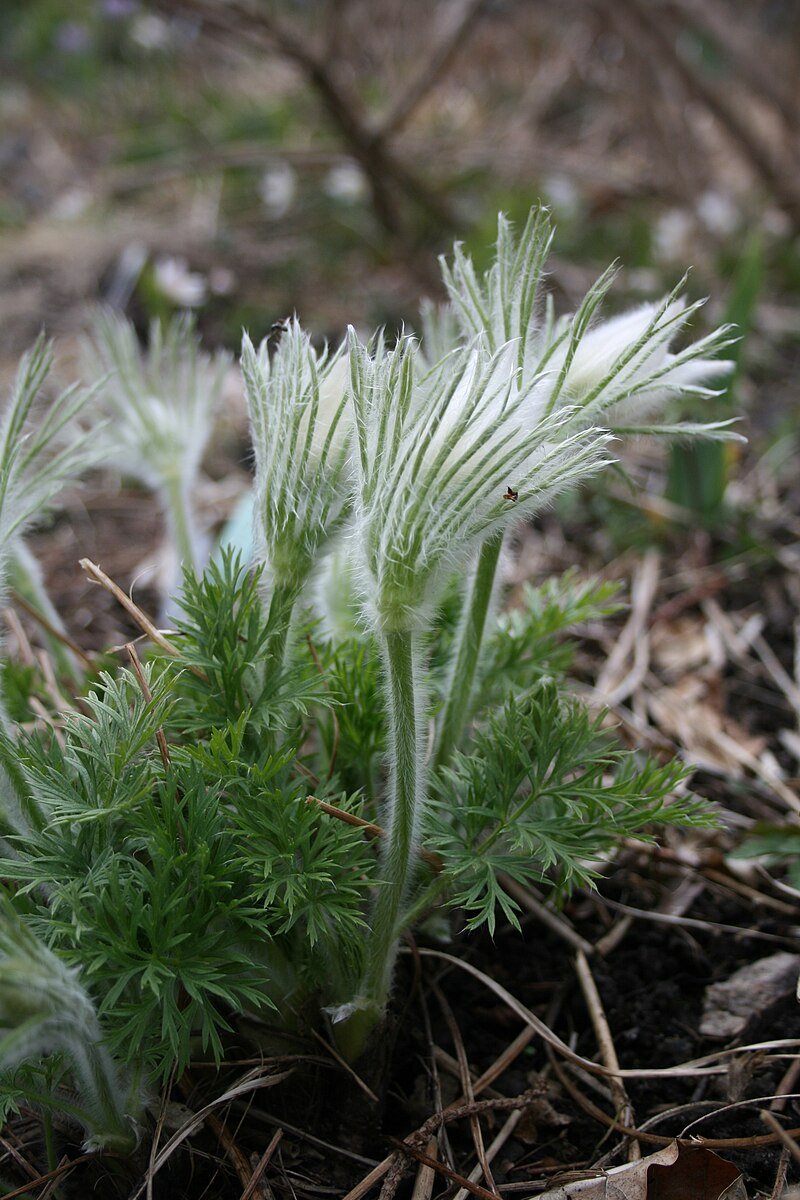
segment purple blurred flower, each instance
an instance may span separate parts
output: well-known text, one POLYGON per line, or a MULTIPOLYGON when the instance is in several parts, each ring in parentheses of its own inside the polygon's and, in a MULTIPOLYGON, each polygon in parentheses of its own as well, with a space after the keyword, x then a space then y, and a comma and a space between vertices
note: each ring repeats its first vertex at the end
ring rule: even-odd
POLYGON ((139 0, 100 0, 99 8, 102 16, 110 20, 121 20, 129 17, 139 10, 140 6, 139 0))
POLYGON ((55 40, 56 48, 64 54, 77 54, 85 52, 91 44, 91 34, 88 26, 82 23, 71 21, 64 21, 57 27, 55 40))

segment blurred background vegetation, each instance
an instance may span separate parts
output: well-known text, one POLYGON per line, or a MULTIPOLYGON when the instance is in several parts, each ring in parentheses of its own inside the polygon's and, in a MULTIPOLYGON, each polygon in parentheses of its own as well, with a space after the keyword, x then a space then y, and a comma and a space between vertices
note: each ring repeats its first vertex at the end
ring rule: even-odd
POLYGON ((753 332, 752 358, 768 370, 762 339, 796 359, 798 326, 793 300, 800 287, 800 8, 791 0, 563 0, 557 5, 519 0, 281 0, 3 0, 0 16, 0 347, 10 362, 43 324, 66 337, 82 325, 86 303, 107 300, 140 319, 192 306, 208 339, 234 345, 244 324, 258 337, 293 309, 317 333, 336 337, 349 320, 366 326, 415 320, 419 295, 438 290, 435 256, 460 236, 477 256, 489 246, 498 209, 521 218, 537 199, 552 206, 559 229, 553 283, 565 308, 610 259, 622 260, 625 299, 654 295, 692 262, 692 292, 712 292, 718 320, 746 256, 752 273, 766 276, 753 332))
MULTIPOLYGON (((612 303, 621 306, 664 293, 690 263, 689 296, 711 295, 700 326, 732 319, 740 328, 739 369, 719 407, 745 413, 755 452, 784 462, 794 450, 800 349, 800 9, 794 0, 562 0, 558 5, 521 0, 281 0, 5 0, 0 10, 0 378, 5 379, 42 325, 59 338, 62 373, 75 372, 75 344, 90 306, 101 300, 129 314, 143 333, 150 319, 190 307, 208 344, 236 347, 243 326, 257 339, 294 311, 317 336, 338 339, 349 321, 362 328, 416 326, 419 298, 440 293, 436 256, 461 237, 481 266, 487 259, 499 209, 520 220, 538 200, 551 206, 559 230, 550 276, 558 308, 568 310, 611 259, 623 265, 612 303)), ((717 446, 676 450, 657 489, 667 503, 713 520, 731 475, 725 450, 717 446)))

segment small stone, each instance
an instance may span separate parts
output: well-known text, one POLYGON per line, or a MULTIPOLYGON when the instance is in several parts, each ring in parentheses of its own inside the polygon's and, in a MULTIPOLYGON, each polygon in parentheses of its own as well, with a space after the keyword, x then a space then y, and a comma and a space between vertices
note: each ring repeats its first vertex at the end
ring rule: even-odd
POLYGON ((727 980, 709 985, 706 989, 700 1033, 708 1037, 728 1039, 740 1033, 752 1016, 760 1014, 778 1000, 795 989, 800 968, 800 955, 784 951, 761 959, 738 970, 727 980))

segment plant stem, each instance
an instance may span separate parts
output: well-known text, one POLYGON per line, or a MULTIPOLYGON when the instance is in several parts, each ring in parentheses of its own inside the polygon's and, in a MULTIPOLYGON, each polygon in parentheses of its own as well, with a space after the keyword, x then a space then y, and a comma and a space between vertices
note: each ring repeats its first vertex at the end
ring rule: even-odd
POLYGON ((399 918, 411 875, 416 866, 416 839, 424 797, 424 768, 421 750, 422 730, 422 695, 418 677, 417 652, 414 635, 409 632, 392 632, 384 635, 390 741, 389 816, 387 835, 383 842, 379 874, 380 883, 370 919, 364 971, 354 1012, 336 1027, 337 1042, 348 1058, 356 1059, 364 1049, 369 1036, 381 1017, 389 991, 401 931, 399 918))
POLYGON ((457 637, 446 702, 442 715, 433 761, 434 769, 446 765, 459 741, 468 716, 476 671, 494 589, 496 573, 503 542, 503 533, 492 536, 483 543, 471 581, 457 637))
POLYGON ((197 570, 202 566, 200 544, 189 502, 188 490, 181 475, 177 472, 166 477, 164 481, 163 497, 170 533, 181 565, 197 570))
POLYGON ((52 1116, 50 1112, 46 1110, 42 1114, 42 1125, 44 1136, 47 1166, 50 1172, 55 1171, 57 1164, 53 1133, 53 1127, 52 1116))
POLYGON ((137 1138, 133 1123, 126 1112, 127 1091, 111 1058, 100 1042, 100 1032, 99 1027, 87 1037, 85 1031, 81 1040, 77 1039, 72 1051, 73 1066, 81 1085, 83 1099, 88 1101, 88 1110, 91 1114, 91 1122, 88 1126, 91 1140, 98 1146, 124 1154, 129 1154, 135 1149, 137 1138))
MULTIPOLYGON (((46 589, 39 564, 23 540, 17 537, 14 542, 10 558, 9 573, 11 586, 35 612, 39 614, 58 632, 64 634, 65 630, 60 615, 54 606, 46 589)), ((81 682, 83 677, 75 656, 68 647, 49 634, 44 624, 43 635, 59 672, 75 682, 81 682)))

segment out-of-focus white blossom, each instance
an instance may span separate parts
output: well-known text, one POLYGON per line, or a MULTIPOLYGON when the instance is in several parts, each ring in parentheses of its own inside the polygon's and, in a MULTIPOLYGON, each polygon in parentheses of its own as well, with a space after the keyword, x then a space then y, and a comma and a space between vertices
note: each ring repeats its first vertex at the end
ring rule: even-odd
POLYGON ((125 474, 136 477, 159 494, 169 521, 178 560, 198 568, 205 554, 194 530, 189 499, 214 423, 230 356, 220 352, 212 357, 201 352, 192 319, 186 316, 173 318, 165 327, 155 321, 151 326, 148 348, 141 349, 134 326, 109 310, 100 310, 94 316, 90 337, 84 343, 85 376, 95 379, 105 377, 98 389, 97 411, 107 422, 98 443, 105 460, 125 474))
POLYGON ((345 204, 355 204, 364 199, 368 191, 367 182, 363 172, 357 163, 348 160, 330 168, 323 181, 323 189, 329 197, 345 204))
POLYGON ((153 269, 155 283, 165 298, 180 308, 191 308, 200 306, 207 300, 208 286, 205 277, 200 273, 191 271, 186 260, 180 257, 161 257, 155 261, 153 269))
POLYGON ((738 208, 731 196, 715 190, 710 189, 701 194, 696 204, 696 211, 700 220, 707 230, 721 237, 728 237, 740 226, 741 216, 738 208))
POLYGON ((285 216, 291 208, 297 192, 297 175, 291 164, 283 160, 276 160, 263 171, 258 186, 259 196, 268 215, 275 219, 285 216))

